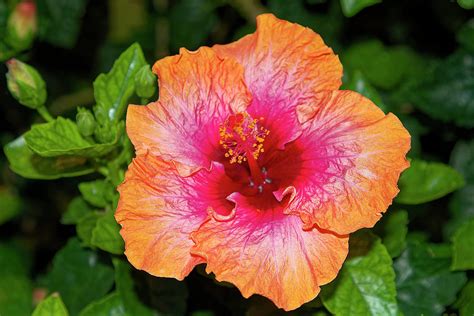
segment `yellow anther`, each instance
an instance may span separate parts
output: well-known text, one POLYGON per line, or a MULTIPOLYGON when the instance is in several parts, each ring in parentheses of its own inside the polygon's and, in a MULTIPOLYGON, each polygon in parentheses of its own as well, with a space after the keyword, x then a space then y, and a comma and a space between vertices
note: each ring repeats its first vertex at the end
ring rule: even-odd
POLYGON ((219 141, 220 145, 226 150, 224 156, 229 159, 230 163, 240 163, 248 161, 249 155, 256 160, 263 151, 263 144, 266 137, 269 133, 269 131, 259 124, 264 118, 257 119, 253 119, 248 113, 244 112, 229 116, 219 129, 220 140, 219 141))

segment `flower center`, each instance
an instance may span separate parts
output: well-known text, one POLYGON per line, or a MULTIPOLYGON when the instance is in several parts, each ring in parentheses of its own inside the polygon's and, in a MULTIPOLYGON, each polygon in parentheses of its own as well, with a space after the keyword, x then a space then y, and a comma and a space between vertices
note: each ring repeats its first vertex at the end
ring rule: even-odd
POLYGON ((244 112, 229 116, 220 127, 219 131, 220 135, 220 143, 225 151, 225 157, 229 159, 230 164, 236 163, 241 164, 247 162, 250 172, 252 178, 249 183, 251 187, 255 186, 261 193, 263 190, 263 185, 272 181, 266 177, 266 170, 258 165, 258 159, 260 154, 264 152, 264 148, 263 144, 269 131, 259 124, 261 120, 252 118, 248 113, 244 112))

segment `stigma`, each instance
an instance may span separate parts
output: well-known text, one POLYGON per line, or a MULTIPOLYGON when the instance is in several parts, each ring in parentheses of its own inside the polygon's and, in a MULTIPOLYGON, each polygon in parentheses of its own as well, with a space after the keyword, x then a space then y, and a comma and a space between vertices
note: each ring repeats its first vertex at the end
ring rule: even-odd
POLYGON ((236 163, 241 164, 250 160, 257 160, 260 154, 264 152, 264 142, 270 131, 260 125, 263 118, 257 119, 252 118, 246 111, 229 116, 220 127, 219 131, 220 137, 220 144, 225 151, 225 157, 228 158, 231 164, 236 163))

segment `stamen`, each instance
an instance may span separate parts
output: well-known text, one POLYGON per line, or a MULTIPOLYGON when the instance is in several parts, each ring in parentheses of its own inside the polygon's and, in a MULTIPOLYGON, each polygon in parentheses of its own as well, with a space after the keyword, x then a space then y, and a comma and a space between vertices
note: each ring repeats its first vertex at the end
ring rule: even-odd
POLYGON ((221 146, 226 150, 224 156, 229 159, 231 164, 236 163, 240 164, 247 162, 251 175, 250 186, 252 187, 257 183, 260 194, 263 190, 263 185, 266 179, 266 168, 260 168, 257 161, 261 153, 264 153, 264 144, 265 138, 269 135, 269 131, 259 124, 264 118, 254 119, 247 113, 243 112, 228 117, 225 122, 221 125, 219 130, 221 146))
POLYGON ((252 157, 258 160, 259 155, 264 152, 264 148, 263 144, 266 137, 270 132, 262 126, 258 125, 263 118, 259 119, 253 119, 248 113, 244 112, 229 116, 219 129, 220 137, 220 144, 226 151, 224 155, 230 160, 230 163, 238 163, 240 164, 247 161, 252 157))

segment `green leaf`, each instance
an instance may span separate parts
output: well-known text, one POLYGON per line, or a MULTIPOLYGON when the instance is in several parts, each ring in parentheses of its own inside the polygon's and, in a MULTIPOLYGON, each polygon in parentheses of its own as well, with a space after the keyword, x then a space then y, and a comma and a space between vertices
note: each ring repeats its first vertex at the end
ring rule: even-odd
POLYGON ((406 238, 408 230, 408 215, 407 211, 403 210, 397 210, 395 211, 389 211, 388 214, 385 214, 382 219, 377 225, 383 228, 382 241, 392 258, 398 257, 405 248, 406 246, 406 238))
POLYGON ((122 299, 118 293, 115 292, 108 295, 102 299, 92 303, 87 306, 80 314, 80 316, 127 316, 140 315, 138 314, 128 314, 125 309, 122 299))
POLYGON ((399 305, 405 316, 434 315, 439 315, 444 311, 445 307, 453 303, 456 298, 456 294, 466 282, 466 277, 464 273, 460 272, 450 272, 451 263, 450 248, 448 245, 438 245, 428 244, 422 241, 408 240, 407 248, 395 262, 394 267, 397 277, 397 285, 399 305))
POLYGON ((0 267, 2 267, 0 270, 0 274, 11 275, 27 275, 29 268, 27 264, 29 260, 23 256, 20 250, 10 244, 0 243, 0 267))
POLYGON ((470 219, 474 217, 474 141, 467 142, 463 141, 458 141, 455 146, 451 154, 450 163, 456 170, 462 174, 467 184, 466 186, 454 193, 449 205, 449 209, 451 214, 451 218, 448 224, 444 226, 444 235, 448 238, 463 224, 470 219))
POLYGON ((97 157, 105 155, 115 148, 118 139, 121 135, 118 132, 112 142, 103 144, 97 144, 83 138, 75 122, 58 116, 56 120, 47 123, 34 125, 31 130, 25 133, 24 136, 28 146, 36 153, 43 157, 54 157, 64 155, 74 155, 84 157, 97 157))
POLYGON ((8 16, 9 16, 9 12, 7 4, 5 1, 1 1, 3 2, 0 2, 0 35, 2 39, 4 34, 6 28, 8 16))
POLYGON ((135 88, 134 78, 139 69, 146 64, 141 47, 136 43, 130 46, 125 52, 123 52, 115 62, 110 72, 106 74, 100 74, 94 82, 94 94, 97 105, 94 109, 95 116, 99 124, 103 125, 107 122, 118 122, 123 115, 127 105, 127 102, 133 93, 135 88))
POLYGON ((452 152, 451 151, 450 163, 455 169, 463 175, 466 182, 470 184, 474 184, 474 139, 469 142, 461 141, 457 142, 452 152))
POLYGON ((132 269, 130 265, 124 261, 114 257, 113 262, 115 269, 115 275, 116 289, 121 297, 127 313, 131 315, 150 316, 154 315, 153 311, 142 303, 136 292, 134 288, 134 281, 131 274, 132 269))
POLYGON ((53 267, 47 279, 48 290, 59 292, 69 310, 71 315, 77 315, 81 309, 93 301, 103 297, 112 287, 114 280, 114 270, 108 265, 103 263, 96 252, 81 248, 78 239, 70 239, 65 247, 60 250, 55 256, 53 260, 53 267))
POLYGON ((171 48, 175 51, 182 47, 184 47, 193 50, 204 44, 204 42, 218 22, 218 17, 215 11, 216 5, 216 1, 210 0, 179 0, 171 8, 169 15, 170 27, 170 42, 171 48), (185 14, 186 19, 182 19, 185 14), (189 32, 189 30, 193 30, 193 32, 189 32))
POLYGON ((5 188, 0 187, 0 203, 1 207, 0 212, 0 225, 10 220, 15 217, 21 212, 22 206, 22 201, 20 197, 13 193, 9 190, 5 188))
POLYGON ((431 71, 426 72, 424 79, 414 84, 412 88, 407 92, 407 99, 420 110, 433 118, 446 122, 451 122, 463 127, 474 127, 474 53, 460 50, 442 61, 431 71))
POLYGON ((341 5, 342 9, 343 12, 346 17, 351 17, 355 15, 359 12, 366 7, 371 6, 373 5, 381 2, 381 0, 340 0, 341 5))
POLYGON ((44 40, 54 45, 66 48, 71 48, 75 45, 80 29, 82 16, 84 15, 87 2, 87 0, 37 0, 39 19, 39 36, 44 40))
POLYGON ((424 74, 425 63, 423 59, 408 48, 403 46, 385 47, 379 40, 371 40, 360 42, 353 45, 341 55, 341 59, 344 66, 350 71, 360 70, 371 84, 377 87, 385 89, 389 89, 393 88, 399 84, 405 79, 419 76, 420 74, 424 74))
POLYGON ((31 315, 32 305, 32 292, 33 290, 31 282, 27 275, 29 269, 18 250, 12 247, 4 244, 0 244, 0 311, 0 315, 26 316, 31 315))
POLYGON ((67 316, 69 315, 67 310, 59 295, 57 293, 54 293, 39 303, 39 305, 35 309, 32 316, 67 316))
POLYGON ((457 270, 474 270, 474 219, 472 219, 460 227, 456 232, 453 237, 453 258, 452 269, 457 270))
POLYGON ((78 222, 76 226, 76 231, 78 236, 81 240, 84 246, 93 247, 92 240, 92 235, 93 231, 96 226, 98 221, 98 220, 104 215, 98 212, 91 212, 82 217, 78 222))
POLYGON ((16 315, 20 316, 24 315, 27 316, 31 315, 32 303, 32 293, 33 291, 31 281, 26 275, 8 275, 2 273, 0 276, 1 280, 0 285, 0 315, 16 315))
POLYGON ((81 219, 86 215, 92 212, 92 209, 86 202, 82 197, 75 197, 69 204, 67 209, 66 212, 62 215, 61 219, 61 223, 64 224, 77 224, 79 221, 81 219))
POLYGON ((113 211, 110 211, 98 219, 96 224, 92 232, 91 244, 105 251, 115 254, 120 255, 124 253, 124 242, 120 234, 120 226, 115 220, 113 211))
POLYGON ((88 182, 83 182, 79 184, 79 189, 83 197, 87 202, 96 207, 103 208, 107 206, 107 202, 106 197, 107 193, 111 188, 111 184, 103 180, 98 180, 94 181, 88 182))
POLYGON ((459 310, 460 312, 460 316, 470 316, 474 315, 474 280, 470 280, 463 289, 455 305, 459 310))
POLYGON ((456 36, 457 40, 460 44, 462 46, 466 49, 472 52, 474 52, 474 19, 471 19, 467 21, 457 33, 456 36))
POLYGON ((457 0, 458 3, 462 8, 467 9, 473 9, 474 7, 474 0, 457 0))
POLYGON ((368 82, 364 76, 361 71, 357 70, 350 76, 349 82, 343 86, 343 90, 344 89, 352 90, 358 92, 368 98, 377 105, 380 109, 386 113, 388 112, 388 108, 383 102, 379 94, 375 88, 368 82))
POLYGON ((447 165, 441 163, 431 162, 427 162, 419 160, 412 160, 410 168, 403 172, 399 181, 400 193, 396 198, 396 202, 404 204, 420 204, 435 200, 444 196, 460 188, 464 185, 463 177, 454 169, 447 165))
POLYGON ((85 157, 69 156, 60 156, 52 158, 48 158, 42 157, 34 153, 27 145, 23 135, 15 140, 5 145, 4 150, 6 156, 9 162, 11 169, 16 173, 26 178, 37 179, 55 179, 63 177, 74 177, 94 172, 94 169, 85 157))
POLYGON ((416 158, 420 157, 422 153, 421 142, 421 136, 427 134, 429 130, 418 121, 414 116, 408 115, 398 114, 398 116, 401 121, 406 129, 408 130, 411 137, 411 147, 408 156, 412 158, 416 158))
POLYGON ((468 185, 455 192, 452 197, 449 205, 449 209, 452 217, 449 221, 444 228, 444 235, 448 241, 453 234, 460 226, 474 217, 474 185, 468 185))
POLYGON ((321 296, 324 305, 332 314, 339 315, 398 315, 398 311, 396 299, 395 278, 395 274, 392 268, 392 261, 390 256, 380 240, 372 234, 364 231, 351 235, 349 256, 342 268, 336 280, 324 287, 321 296))

